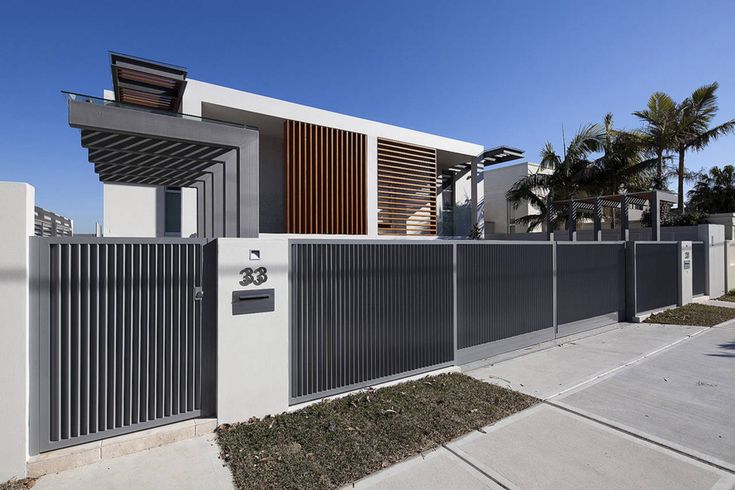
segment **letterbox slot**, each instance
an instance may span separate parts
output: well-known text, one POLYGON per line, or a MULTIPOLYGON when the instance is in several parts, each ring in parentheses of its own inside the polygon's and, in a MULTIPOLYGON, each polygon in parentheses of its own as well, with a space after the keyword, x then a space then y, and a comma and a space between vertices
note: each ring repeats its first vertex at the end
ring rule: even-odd
POLYGON ((241 290, 232 292, 232 315, 238 315, 274 311, 275 302, 274 297, 275 296, 274 289, 260 289, 256 290, 241 290))

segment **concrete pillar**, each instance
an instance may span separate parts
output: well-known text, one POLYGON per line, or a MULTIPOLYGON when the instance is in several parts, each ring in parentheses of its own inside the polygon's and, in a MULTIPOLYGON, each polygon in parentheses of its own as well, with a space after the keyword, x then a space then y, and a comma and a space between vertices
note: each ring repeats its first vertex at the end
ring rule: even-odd
POLYGON ((677 305, 682 306, 692 302, 693 294, 693 255, 692 242, 688 241, 682 241, 678 243, 678 275, 679 291, 677 305))
MULTIPOLYGON (((623 194, 621 201, 621 235, 620 239, 623 241, 629 241, 629 199, 627 194, 623 194)), ((652 221, 653 219, 653 213, 652 215, 652 221)))
MULTIPOLYGON (((288 238, 284 237, 271 239, 220 238, 216 242, 216 253, 211 255, 216 257, 216 288, 205 286, 204 297, 205 302, 215 302, 217 321, 216 348, 216 410, 219 423, 241 422, 255 416, 259 417, 282 412, 288 408, 289 396, 289 282, 288 238), (233 314, 233 291, 274 290, 274 311, 243 314, 233 314), (267 281, 261 284, 242 283, 244 269, 250 267, 253 271, 261 267, 266 269, 267 281)), ((210 269, 204 274, 211 276, 214 271, 210 269)))
POLYGON ((636 242, 632 241, 627 241, 625 245, 626 249, 626 306, 626 321, 633 321, 638 312, 637 297, 636 266, 636 242))
POLYGON ((725 259, 725 290, 729 292, 730 291, 735 290, 735 241, 731 240, 726 240, 724 245, 725 259))
POLYGON ((593 241, 602 241, 602 210, 601 201, 599 197, 595 198, 594 205, 594 224, 593 241))
POLYGON ((476 226, 478 222, 477 217, 478 219, 478 163, 476 159, 473 159, 470 164, 471 201, 470 229, 476 226))
POLYGON ((651 241, 660 241, 660 232, 661 210, 661 202, 660 198, 659 191, 654 191, 652 197, 649 202, 650 215, 651 223, 651 241))
POLYGON ((568 227, 569 241, 572 242, 576 241, 577 221, 576 207, 574 199, 570 199, 568 206, 568 227))
POLYGON ((554 230, 553 215, 554 207, 553 202, 550 195, 547 195, 547 207, 546 226, 547 240, 553 241, 553 234, 554 230))
POLYGON ((24 478, 26 474, 26 462, 28 451, 29 408, 28 404, 29 368, 28 364, 29 350, 29 253, 29 236, 34 235, 34 210, 35 192, 33 187, 24 183, 0 182, 0 300, 0 339, 0 390, 2 402, 0 408, 0 482, 15 478, 24 478))
POLYGON ((698 239, 704 242, 705 250, 705 265, 706 271, 705 294, 712 298, 716 298, 724 294, 725 290, 725 269, 723 265, 725 260, 725 254, 724 225, 703 224, 705 225, 698 225, 698 239))

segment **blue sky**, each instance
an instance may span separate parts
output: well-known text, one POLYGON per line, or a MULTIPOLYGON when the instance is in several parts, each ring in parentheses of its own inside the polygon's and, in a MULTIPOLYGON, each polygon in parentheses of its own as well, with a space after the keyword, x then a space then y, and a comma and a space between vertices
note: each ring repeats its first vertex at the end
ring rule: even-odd
MULTIPOLYGON (((716 80, 721 84, 719 121, 735 117, 735 0, 679 1, 427 1, 245 1, 47 2, 2 0, 0 8, 0 180, 28 181, 36 187, 38 204, 74 218, 79 232, 89 232, 102 217, 102 189, 80 145, 78 132, 67 126, 66 108, 59 90, 96 94, 111 86, 108 49, 186 66, 191 78, 492 146, 506 144, 525 149, 528 158, 534 161, 546 140, 560 147, 562 123, 568 137, 582 124, 601 121, 606 112, 613 112, 618 127, 634 128, 639 124, 630 112, 644 107, 650 93, 661 89, 679 101, 698 86, 716 80)), ((687 158, 691 169, 735 162, 735 137, 728 137, 687 158)))

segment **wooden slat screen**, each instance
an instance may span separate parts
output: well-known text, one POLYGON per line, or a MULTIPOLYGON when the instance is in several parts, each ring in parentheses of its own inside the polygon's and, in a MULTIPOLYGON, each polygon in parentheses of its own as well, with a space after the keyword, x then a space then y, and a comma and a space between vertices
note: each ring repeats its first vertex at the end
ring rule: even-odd
POLYGON ((365 234, 367 229, 366 214, 366 136, 362 134, 295 121, 287 120, 285 124, 284 133, 286 216, 286 232, 291 233, 316 234, 365 234))
POLYGON ((436 215, 436 149, 429 148, 378 138, 378 232, 382 235, 436 235, 437 222, 436 215))

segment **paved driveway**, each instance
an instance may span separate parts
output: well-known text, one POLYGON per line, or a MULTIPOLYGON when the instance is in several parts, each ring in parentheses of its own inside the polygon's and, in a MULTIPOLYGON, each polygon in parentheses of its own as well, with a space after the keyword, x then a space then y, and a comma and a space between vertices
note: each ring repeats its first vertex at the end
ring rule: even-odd
POLYGON ((704 328, 623 323, 619 328, 496 364, 476 365, 466 373, 487 382, 503 385, 545 399, 544 403, 449 444, 431 454, 394 467, 360 482, 357 487, 392 488, 446 488, 447 480, 471 488, 735 488, 735 327, 704 328))

